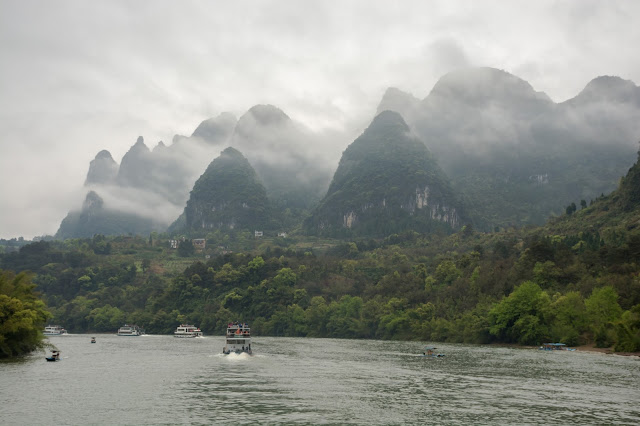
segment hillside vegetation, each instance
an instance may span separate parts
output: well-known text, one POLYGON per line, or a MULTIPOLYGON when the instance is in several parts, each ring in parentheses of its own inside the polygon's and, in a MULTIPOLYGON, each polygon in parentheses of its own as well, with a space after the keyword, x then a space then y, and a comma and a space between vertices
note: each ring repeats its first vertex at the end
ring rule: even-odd
POLYGON ((580 208, 568 206, 566 214, 540 227, 484 234, 467 225, 454 235, 408 232, 377 240, 322 240, 300 237, 256 239, 246 233, 220 235, 204 250, 181 258, 162 236, 153 234, 149 239, 134 237, 102 237, 54 242, 38 242, 22 247, 19 252, 3 254, 1 268, 35 272, 34 282, 44 295, 57 322, 74 331, 114 332, 122 323, 138 323, 151 333, 171 333, 180 322, 196 323, 207 333, 220 334, 229 320, 240 319, 251 323, 256 335, 430 340, 451 342, 539 344, 544 341, 561 341, 570 345, 595 343, 598 347, 613 347, 618 351, 639 351, 640 343, 640 215, 637 179, 640 167, 636 163, 615 192, 580 208))

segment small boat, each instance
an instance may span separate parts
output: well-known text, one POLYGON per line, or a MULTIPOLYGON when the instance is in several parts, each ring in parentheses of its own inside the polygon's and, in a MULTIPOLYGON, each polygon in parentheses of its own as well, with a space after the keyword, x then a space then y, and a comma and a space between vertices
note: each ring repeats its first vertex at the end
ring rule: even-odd
POLYGON ((567 347, 567 345, 563 343, 543 343, 539 348, 541 350, 551 351, 552 350, 576 351, 576 349, 567 347))
POLYGON ((234 353, 239 354, 243 353, 252 354, 251 343, 251 336, 250 329, 247 323, 232 322, 228 324, 226 334, 226 344, 223 350, 223 354, 227 354, 234 353))
POLYGON ((430 346, 429 346, 426 346, 422 355, 424 357, 429 357, 434 358, 443 357, 446 355, 439 353, 435 353, 434 350, 438 348, 430 346))
POLYGON ((49 336, 66 335, 67 331, 62 327, 58 325, 47 325, 44 330, 43 333, 45 336, 49 336))
POLYGON ((185 324, 181 324, 174 333, 174 336, 180 338, 189 338, 202 337, 204 333, 198 328, 193 325, 185 324))
POLYGON ((48 362, 52 362, 59 361, 60 359, 60 351, 54 350, 50 356, 45 358, 48 362))
POLYGON ((125 325, 119 328, 117 334, 119 336, 139 336, 143 334, 144 334, 140 327, 136 325, 129 325, 125 324, 125 325))
POLYGON ((91 343, 96 343, 96 338, 94 337, 91 338, 91 343))

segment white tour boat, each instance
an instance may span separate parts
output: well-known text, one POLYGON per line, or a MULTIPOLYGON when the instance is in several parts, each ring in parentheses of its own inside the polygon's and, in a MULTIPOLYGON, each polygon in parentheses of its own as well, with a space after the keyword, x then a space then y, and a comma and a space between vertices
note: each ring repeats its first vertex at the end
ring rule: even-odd
POLYGON ((125 325, 119 328, 117 334, 119 336, 139 336, 143 334, 142 330, 136 325, 129 325, 125 324, 125 325))
POLYGON ((234 322, 228 324, 226 335, 226 345, 223 349, 223 354, 237 353, 235 354, 245 353, 252 354, 251 343, 251 336, 250 329, 247 323, 242 323, 234 322))
POLYGON ((65 329, 58 325, 50 325, 46 326, 43 333, 46 336, 65 335, 68 333, 65 329))
POLYGON ((180 338, 189 338, 202 337, 204 333, 198 328, 193 325, 181 324, 174 333, 174 336, 180 338))

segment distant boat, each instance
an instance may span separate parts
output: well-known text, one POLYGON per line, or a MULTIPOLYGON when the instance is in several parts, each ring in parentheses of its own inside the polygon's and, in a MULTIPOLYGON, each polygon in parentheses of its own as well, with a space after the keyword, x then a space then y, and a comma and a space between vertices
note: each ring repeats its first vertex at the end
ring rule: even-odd
POLYGON ((62 327, 58 325, 47 325, 42 333, 46 336, 66 335, 67 331, 62 327))
POLYGON ((435 353, 434 350, 438 349, 435 347, 429 346, 425 346, 424 349, 422 356, 425 357, 430 357, 434 358, 443 357, 446 355, 439 353, 435 353))
POLYGON ((185 324, 181 324, 174 333, 174 336, 180 338, 189 338, 202 337, 204 333, 198 328, 193 325, 185 324))
POLYGON ((228 324, 226 335, 226 345, 223 349, 223 354, 227 354, 234 353, 238 354, 245 353, 252 354, 251 343, 251 336, 250 329, 247 323, 232 322, 228 324))
POLYGON ((45 359, 49 362, 59 361, 60 359, 60 351, 54 350, 50 356, 49 357, 45 357, 45 359))
POLYGON ((91 343, 96 343, 96 338, 94 337, 91 338, 91 343))
POLYGON ((119 336, 139 336, 143 334, 143 330, 139 327, 135 325, 129 325, 125 324, 125 325, 119 328, 117 334, 119 336))
POLYGON ((576 349, 567 347, 567 345, 563 343, 543 343, 541 347, 540 345, 540 350, 545 350, 549 351, 554 350, 575 351, 576 351, 576 349))

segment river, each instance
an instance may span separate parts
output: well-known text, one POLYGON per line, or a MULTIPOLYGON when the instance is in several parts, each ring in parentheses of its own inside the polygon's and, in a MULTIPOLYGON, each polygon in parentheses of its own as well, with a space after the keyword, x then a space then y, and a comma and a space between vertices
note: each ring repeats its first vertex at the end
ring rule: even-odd
POLYGON ((505 347, 439 344, 437 352, 446 354, 441 358, 420 357, 424 343, 360 340, 253 337, 254 355, 221 355, 224 337, 218 336, 190 339, 177 339, 172 336, 119 337, 114 335, 96 335, 98 343, 90 344, 91 335, 68 335, 48 338, 61 351, 62 361, 46 362, 44 353, 37 353, 20 360, 0 362, 0 425, 169 424, 349 424, 357 425, 444 424, 640 424, 640 359, 584 352, 546 351, 505 347))

